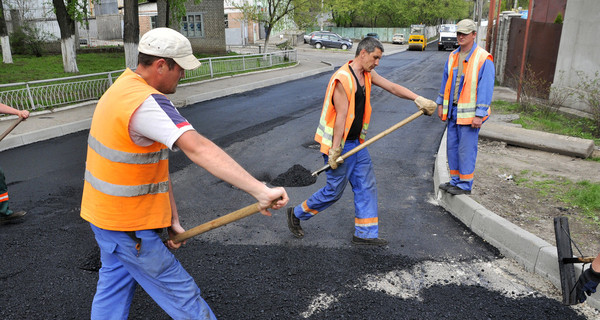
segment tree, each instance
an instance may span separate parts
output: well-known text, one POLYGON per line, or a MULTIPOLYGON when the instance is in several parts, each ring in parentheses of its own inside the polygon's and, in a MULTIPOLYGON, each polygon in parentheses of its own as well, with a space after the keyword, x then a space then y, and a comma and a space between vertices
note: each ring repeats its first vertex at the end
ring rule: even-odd
POLYGON ((0 44, 2 48, 3 63, 13 63, 12 56, 10 48, 10 44, 7 27, 4 12, 2 0, 0 0, 0 44))
POLYGON ((65 4, 64 0, 52 0, 60 30, 61 36, 61 49, 63 60, 63 67, 65 72, 72 73, 77 73, 79 72, 76 59, 76 33, 74 17, 80 17, 77 13, 78 5, 77 0, 65 0, 68 2, 65 4))
POLYGON ((317 26, 319 16, 323 14, 322 5, 325 2, 322 0, 309 0, 305 1, 299 0, 295 0, 293 4, 294 6, 294 10, 292 14, 292 18, 296 25, 300 29, 305 29, 309 27, 313 27, 317 26))
POLYGON ((124 7, 124 47, 126 63, 126 68, 135 69, 137 65, 137 59, 138 51, 137 47, 139 42, 139 15, 138 0, 125 0, 124 7))

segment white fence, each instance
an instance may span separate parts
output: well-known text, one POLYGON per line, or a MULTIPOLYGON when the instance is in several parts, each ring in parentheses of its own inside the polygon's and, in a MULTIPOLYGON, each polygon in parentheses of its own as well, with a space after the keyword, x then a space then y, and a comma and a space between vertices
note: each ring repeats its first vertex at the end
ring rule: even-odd
MULTIPOLYGON (((31 110, 51 108, 91 100, 97 100, 124 70, 54 79, 7 84, 0 85, 0 101, 20 110, 31 110)), ((287 50, 285 51, 277 51, 261 54, 255 54, 226 57, 221 57, 198 59, 203 64, 198 69, 187 71, 182 81, 190 82, 264 69, 270 68, 297 62, 298 58, 296 50, 287 50)))

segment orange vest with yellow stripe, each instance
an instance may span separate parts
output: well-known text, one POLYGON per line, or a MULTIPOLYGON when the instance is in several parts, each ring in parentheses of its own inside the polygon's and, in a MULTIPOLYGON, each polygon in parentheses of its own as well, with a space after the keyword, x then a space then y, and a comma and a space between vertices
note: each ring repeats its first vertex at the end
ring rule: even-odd
POLYGON ((104 229, 118 231, 130 231, 163 228, 171 225, 171 210, 169 193, 168 148, 163 144, 157 142, 145 147, 136 145, 131 139, 129 133, 129 124, 134 111, 152 94, 161 94, 128 68, 106 92, 99 101, 93 116, 88 143, 85 178, 81 210, 81 217, 96 226, 104 229))
MULTIPOLYGON (((464 76, 462 89, 457 102, 457 124, 464 125, 470 125, 475 116, 476 106, 478 78, 481 68, 487 59, 492 59, 491 54, 475 44, 476 47, 471 54, 466 65, 463 69, 464 76)), ((456 51, 450 54, 447 67, 448 71, 448 76, 444 91, 442 115, 442 120, 446 120, 450 103, 450 93, 454 79, 453 73, 458 69, 459 58, 458 57, 459 53, 457 49, 456 51)), ((483 118, 484 121, 489 117, 490 111, 488 107, 488 115, 483 118)), ((461 75, 455 75, 458 77, 461 75)))
MULTIPOLYGON (((345 123, 344 134, 341 145, 343 146, 355 117, 355 95, 358 88, 354 80, 354 77, 349 65, 352 61, 344 65, 334 73, 329 82, 324 101, 318 128, 315 135, 315 140, 321 144, 320 151, 326 155, 333 144, 333 139, 334 127, 337 113, 333 104, 333 96, 337 82, 341 83, 349 102, 348 110, 345 123)), ((367 129, 368 130, 371 113, 370 97, 371 85, 371 74, 368 72, 364 72, 365 82, 365 107, 363 119, 363 124, 359 140, 361 143, 365 141, 367 129)))

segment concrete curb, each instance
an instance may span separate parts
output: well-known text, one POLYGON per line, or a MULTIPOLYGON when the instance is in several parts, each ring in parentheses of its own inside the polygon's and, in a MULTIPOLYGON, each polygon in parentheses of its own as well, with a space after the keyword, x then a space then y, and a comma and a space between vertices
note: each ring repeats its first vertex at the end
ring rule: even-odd
MULTIPOLYGON (((560 275, 558 265, 557 249, 546 241, 527 231, 515 225, 485 208, 466 195, 453 196, 438 189, 439 184, 450 181, 447 167, 446 146, 446 133, 444 133, 438 151, 434 167, 434 192, 437 197, 438 204, 448 211, 476 234, 499 250, 503 255, 516 261, 528 271, 539 275, 547 279, 561 291, 560 275)), ((596 294, 587 298, 586 303, 590 306, 600 310, 600 296, 596 294)), ((576 274, 580 274, 582 270, 582 264, 575 264, 576 274)))
POLYGON ((594 141, 592 140, 555 134, 544 132, 503 125, 498 123, 491 122, 482 127, 479 135, 490 140, 503 141, 508 144, 522 147, 556 153, 574 157, 584 158, 588 158, 594 150, 594 141))

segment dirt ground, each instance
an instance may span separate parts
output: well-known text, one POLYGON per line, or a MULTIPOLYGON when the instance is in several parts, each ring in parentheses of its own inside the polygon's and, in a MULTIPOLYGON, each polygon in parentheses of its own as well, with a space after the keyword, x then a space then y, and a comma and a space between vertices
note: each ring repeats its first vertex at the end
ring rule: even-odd
MULTIPOLYGON (((591 182, 600 182, 600 163, 592 161, 535 150, 509 146, 502 142, 480 139, 473 191, 471 197, 486 208, 550 243, 555 245, 553 218, 560 216, 568 216, 571 235, 584 256, 596 256, 600 251, 600 228, 587 221, 578 209, 556 200, 551 195, 545 196, 540 194, 537 190, 528 187, 516 185, 515 179, 525 178, 532 181, 568 179, 572 181, 578 181, 587 180, 591 182)), ((577 249, 573 247, 574 255, 579 256, 577 249)))

